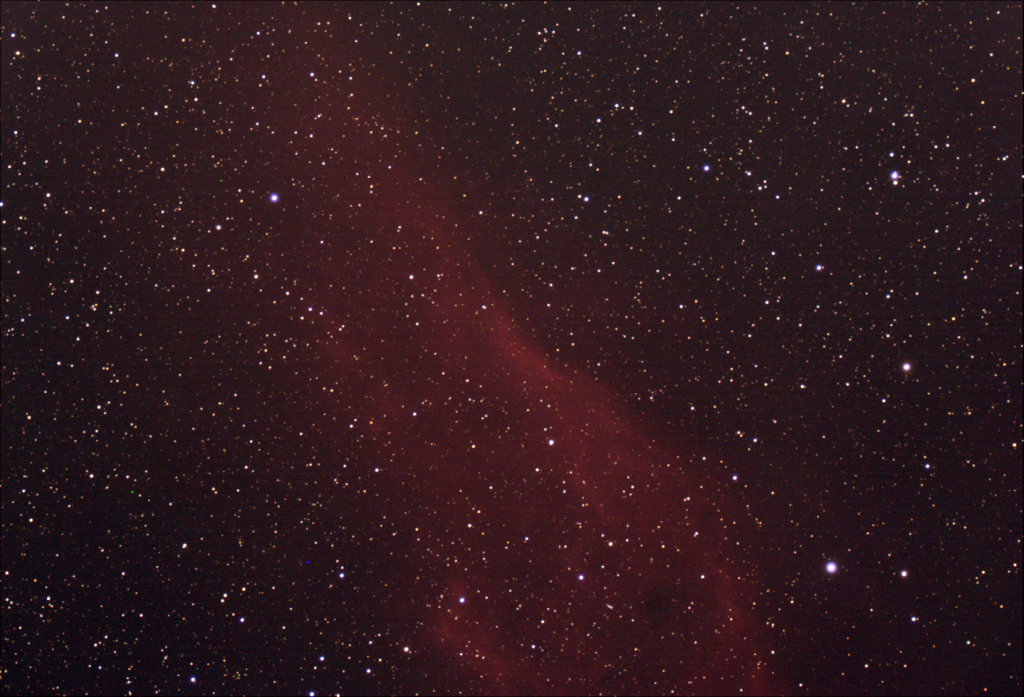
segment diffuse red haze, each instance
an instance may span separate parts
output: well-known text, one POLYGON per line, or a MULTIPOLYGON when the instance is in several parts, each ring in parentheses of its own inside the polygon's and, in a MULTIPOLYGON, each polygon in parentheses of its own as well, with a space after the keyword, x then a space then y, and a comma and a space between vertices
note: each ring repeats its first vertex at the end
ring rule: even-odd
MULTIPOLYGON (((315 300, 344 331, 335 333, 328 361, 340 382, 363 392, 359 429, 365 429, 379 498, 381 519, 398 520, 409 540, 392 596, 401 625, 415 631, 416 687, 439 693, 544 694, 606 693, 723 694, 768 692, 749 594, 723 551, 737 543, 731 502, 703 477, 695 457, 652 441, 606 387, 588 375, 557 362, 526 331, 487 274, 463 246, 456 207, 445 203, 463 198, 440 180, 425 181, 410 158, 397 150, 386 172, 391 199, 337 216, 350 222, 324 235, 341 241, 317 259, 330 288, 315 300)), ((351 156, 372 160, 367 151, 397 146, 365 133, 351 156)))

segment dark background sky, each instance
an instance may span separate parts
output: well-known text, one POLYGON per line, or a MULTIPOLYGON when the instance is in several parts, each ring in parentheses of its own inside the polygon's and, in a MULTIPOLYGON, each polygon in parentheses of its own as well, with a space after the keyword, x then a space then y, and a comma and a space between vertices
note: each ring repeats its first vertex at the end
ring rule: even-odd
POLYGON ((1021 3, 524 4, 2 3, 2 688, 5 693, 592 693, 1017 694, 1021 693, 1022 425, 1021 3))

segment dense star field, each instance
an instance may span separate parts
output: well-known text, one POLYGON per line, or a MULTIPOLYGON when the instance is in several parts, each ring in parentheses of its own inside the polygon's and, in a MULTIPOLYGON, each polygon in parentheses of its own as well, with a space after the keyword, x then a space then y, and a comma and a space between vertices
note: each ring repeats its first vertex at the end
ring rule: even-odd
POLYGON ((2 3, 2 692, 24 694, 1010 694, 1022 692, 1022 4, 414 3, 2 3))

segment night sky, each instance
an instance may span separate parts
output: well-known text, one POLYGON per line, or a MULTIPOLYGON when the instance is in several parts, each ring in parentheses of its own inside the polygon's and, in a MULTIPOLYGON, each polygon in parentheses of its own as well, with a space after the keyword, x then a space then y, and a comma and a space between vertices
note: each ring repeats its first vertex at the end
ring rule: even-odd
POLYGON ((2 14, 2 676, 3 693, 468 694, 1020 694, 1022 690, 1022 3, 682 4, 4 3, 2 14))

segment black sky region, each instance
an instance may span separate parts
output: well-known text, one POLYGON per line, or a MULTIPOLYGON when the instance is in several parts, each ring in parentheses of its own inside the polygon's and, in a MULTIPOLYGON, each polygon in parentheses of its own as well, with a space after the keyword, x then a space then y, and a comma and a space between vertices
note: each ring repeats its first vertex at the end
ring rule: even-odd
POLYGON ((5 694, 1020 694, 1022 689, 1022 228, 1022 3, 2 3, 2 689, 5 694))

